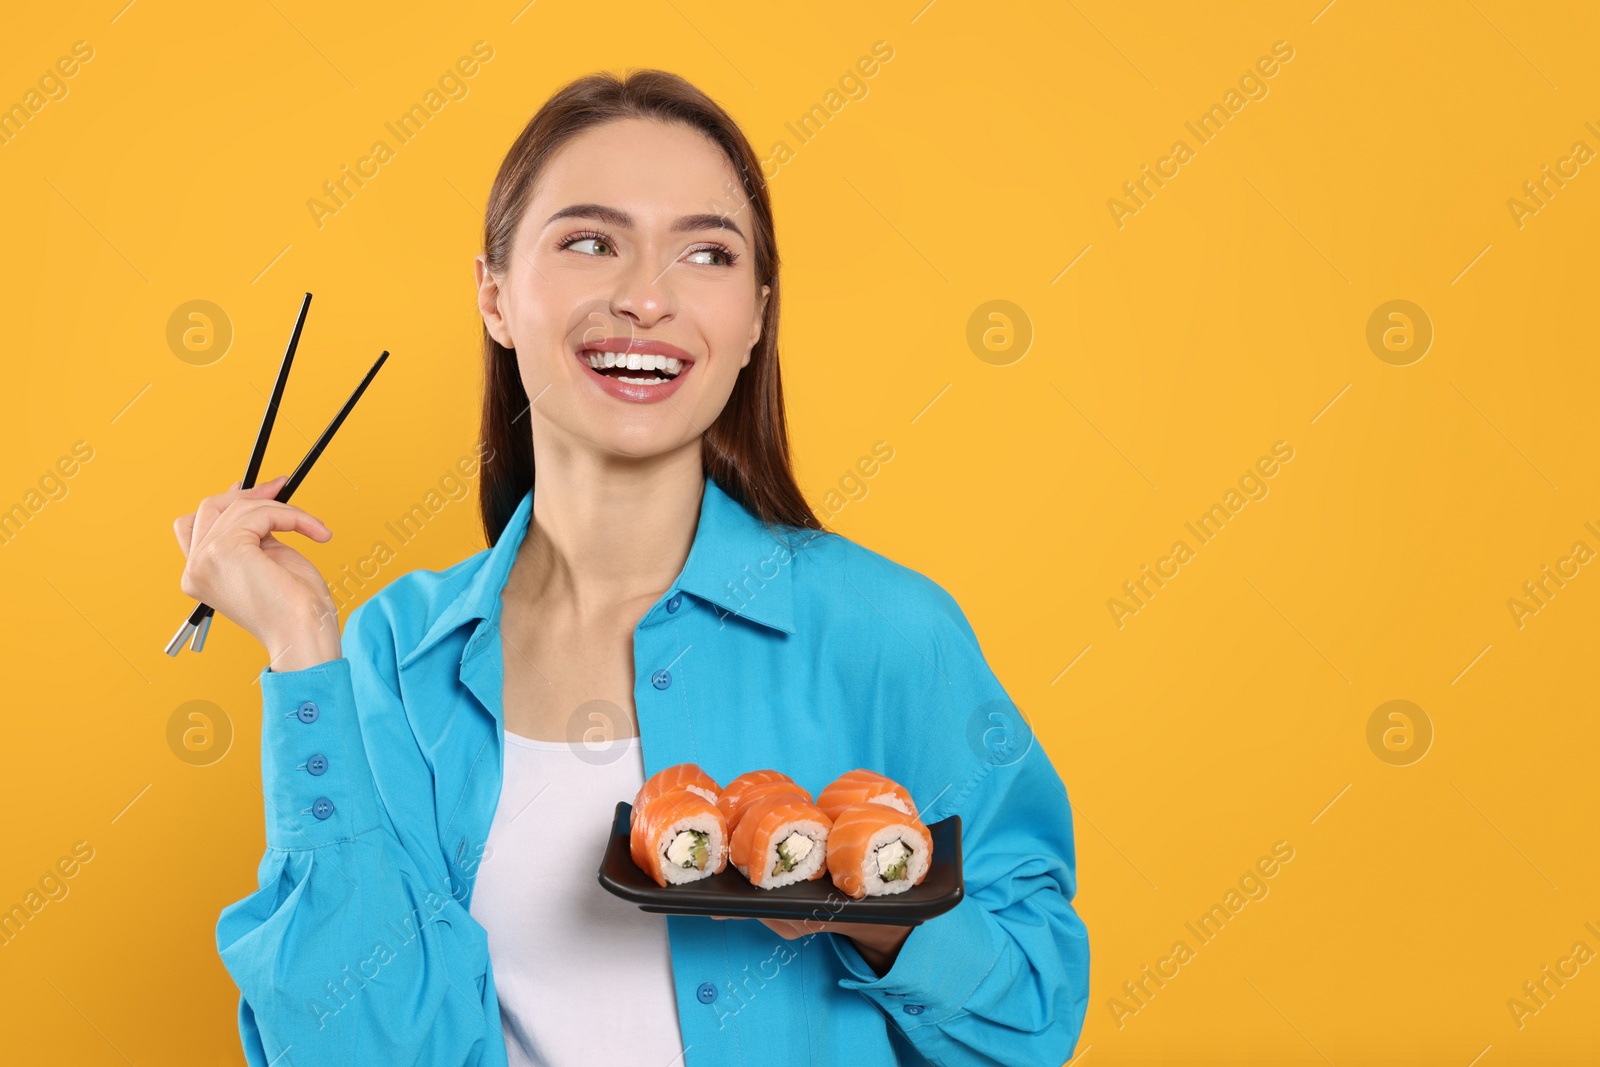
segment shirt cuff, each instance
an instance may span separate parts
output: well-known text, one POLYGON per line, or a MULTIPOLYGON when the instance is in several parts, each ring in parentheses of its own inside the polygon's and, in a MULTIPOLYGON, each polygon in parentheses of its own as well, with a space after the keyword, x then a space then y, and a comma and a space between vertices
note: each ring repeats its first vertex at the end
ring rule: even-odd
POLYGON ((348 657, 295 671, 275 672, 265 668, 259 677, 263 695, 262 778, 268 848, 301 851, 352 838, 379 825, 375 786, 362 739, 348 657))
POLYGON ((890 970, 880 978, 845 934, 833 933, 830 938, 840 959, 851 976, 837 980, 841 988, 857 990, 888 1012, 904 1029, 941 1023, 958 1013, 1000 958, 990 917, 979 902, 966 896, 951 910, 915 926, 902 945, 890 970))

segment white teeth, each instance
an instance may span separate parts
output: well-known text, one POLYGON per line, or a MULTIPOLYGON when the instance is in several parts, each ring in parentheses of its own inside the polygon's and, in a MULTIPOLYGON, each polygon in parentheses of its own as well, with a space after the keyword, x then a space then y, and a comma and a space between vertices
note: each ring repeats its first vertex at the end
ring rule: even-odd
MULTIPOLYGON (((581 356, 592 369, 619 367, 630 370, 657 370, 671 377, 677 377, 686 366, 685 362, 676 358, 655 354, 584 351, 581 356)), ((618 380, 634 384, 661 384, 657 378, 632 378, 619 375, 618 380)))

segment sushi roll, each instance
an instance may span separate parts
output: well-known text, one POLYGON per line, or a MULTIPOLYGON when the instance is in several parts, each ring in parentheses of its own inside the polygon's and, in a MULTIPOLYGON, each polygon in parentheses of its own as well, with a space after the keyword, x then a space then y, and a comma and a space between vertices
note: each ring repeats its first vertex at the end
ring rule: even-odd
POLYGON ((743 790, 738 799, 730 802, 726 794, 717 803, 727 822, 730 836, 737 831, 737 826, 744 816, 757 801, 773 796, 788 795, 812 803, 812 798, 809 792, 790 780, 761 782, 743 790))
POLYGON ((796 793, 775 793, 754 800, 743 814, 732 837, 729 858, 735 866, 754 886, 771 889, 821 877, 825 872, 830 820, 815 804, 796 793))
POLYGON ((865 801, 844 807, 833 821, 828 839, 826 863, 835 886, 854 899, 899 893, 921 883, 928 872, 932 857, 932 835, 919 819, 885 803, 865 801))
POLYGON ((664 793, 648 800, 642 808, 636 808, 630 834, 630 849, 633 861, 661 886, 691 882, 716 874, 726 868, 728 838, 725 820, 715 805, 695 790, 683 788, 664 793))
POLYGON ((915 818, 919 814, 909 791, 892 779, 866 768, 858 768, 841 775, 828 785, 816 799, 817 805, 832 819, 837 819, 839 812, 850 805, 868 801, 887 805, 915 818))
POLYGON ((633 802, 629 828, 637 822, 641 809, 653 798, 676 789, 688 789, 713 803, 717 802, 722 791, 716 781, 695 763, 680 763, 663 769, 646 780, 637 792, 633 802))
POLYGON ((773 769, 760 769, 746 772, 735 777, 722 790, 717 802, 725 817, 729 818, 731 834, 734 824, 733 815, 736 809, 742 805, 748 793, 754 788, 775 783, 783 783, 801 791, 808 800, 812 799, 810 793, 800 788, 788 775, 773 769))

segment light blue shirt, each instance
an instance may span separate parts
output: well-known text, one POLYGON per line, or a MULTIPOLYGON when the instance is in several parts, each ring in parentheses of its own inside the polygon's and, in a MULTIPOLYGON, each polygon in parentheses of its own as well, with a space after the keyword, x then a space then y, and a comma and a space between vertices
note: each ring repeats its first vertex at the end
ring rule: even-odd
MULTIPOLYGON (((1072 1055, 1086 1014, 1089 958, 1086 928, 1072 906, 1076 885, 1072 817, 1063 781, 988 665, 958 603, 936 582, 836 534, 765 525, 707 477, 693 545, 680 574, 636 625, 634 698, 647 773, 693 761, 723 784, 748 769, 776 767, 815 794, 843 771, 872 767, 908 787, 926 824, 959 814, 963 828, 965 897, 951 910, 913 928, 888 973, 879 978, 845 936, 827 932, 787 941, 758 921, 666 916, 686 1067, 864 1064, 1060 1065, 1072 1055)), ((263 671, 262 769, 267 843, 254 893, 222 909, 216 930, 219 955, 241 991, 239 1027, 249 1063, 450 1067, 507 1063, 486 931, 469 913, 474 881, 501 789, 503 755, 501 593, 531 519, 531 489, 496 544, 445 570, 406 573, 350 613, 340 659, 297 671, 263 671)), ((570 814, 610 824, 612 811, 570 814)))

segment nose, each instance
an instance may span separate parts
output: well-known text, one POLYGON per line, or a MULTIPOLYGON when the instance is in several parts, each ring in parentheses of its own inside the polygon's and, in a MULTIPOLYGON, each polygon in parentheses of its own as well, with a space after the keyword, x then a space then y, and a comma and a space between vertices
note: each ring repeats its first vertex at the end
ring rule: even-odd
POLYGON ((671 317, 675 311, 671 263, 664 269, 654 265, 654 257, 638 256, 624 264, 616 279, 611 302, 611 312, 619 318, 624 318, 637 328, 648 329, 671 317))

